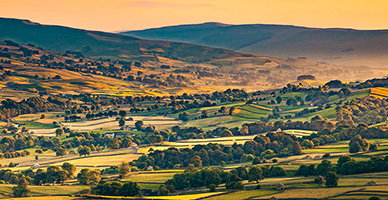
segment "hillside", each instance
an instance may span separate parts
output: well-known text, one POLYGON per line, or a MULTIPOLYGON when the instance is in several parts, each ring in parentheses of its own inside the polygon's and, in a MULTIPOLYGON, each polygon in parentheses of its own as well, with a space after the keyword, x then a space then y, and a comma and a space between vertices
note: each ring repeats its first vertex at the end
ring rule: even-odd
POLYGON ((133 37, 110 33, 95 31, 90 31, 60 26, 43 25, 27 20, 0 18, 0 41, 7 40, 11 40, 23 44, 34 44, 43 48, 63 53, 67 51, 78 51, 89 57, 117 58, 117 57, 141 60, 157 60, 156 56, 161 56, 173 59, 191 62, 202 62, 211 60, 217 58, 225 58, 238 56, 251 57, 250 55, 239 53, 228 50, 207 47, 203 46, 173 42, 158 41, 144 40, 133 37))
POLYGON ((167 94, 178 94, 186 92, 209 92, 231 88, 243 88, 249 91, 281 87, 297 80, 300 75, 313 75, 317 80, 301 83, 305 86, 312 87, 334 79, 349 81, 363 80, 386 75, 385 69, 378 71, 365 67, 347 67, 337 66, 324 62, 315 62, 302 57, 284 59, 239 53, 229 50, 185 43, 138 39, 134 37, 117 34, 76 29, 66 27, 42 25, 25 20, 10 19, 0 18, 0 42, 7 39, 8 43, 1 43, 1 52, 11 57, 0 56, 4 60, 10 60, 10 64, 4 64, 4 67, 15 70, 24 77, 28 76, 32 78, 31 74, 42 74, 45 78, 52 77, 54 73, 63 75, 64 79, 73 80, 63 85, 62 79, 56 86, 57 80, 48 84, 46 80, 35 80, 24 82, 19 79, 9 81, 3 84, 5 89, 15 88, 24 91, 28 91, 33 88, 42 91, 70 93, 88 92, 92 91, 105 94, 124 95, 128 93, 147 94, 155 94, 156 90, 158 95, 167 94), (23 52, 23 47, 39 53, 33 54, 23 52), (131 71, 123 69, 130 62, 131 71), (24 45, 13 46, 10 40, 24 45), (63 71, 63 68, 71 72, 66 79, 67 71, 63 71), (49 60, 50 55, 54 55, 53 60, 49 60), (13 82, 11 86, 8 82, 13 82), (83 83, 88 79, 87 83, 83 83))
POLYGON ((306 57, 313 60, 326 61, 332 63, 358 66, 363 65, 374 67, 385 67, 388 60, 388 30, 361 30, 334 28, 328 29, 299 27, 295 26, 279 25, 252 24, 248 25, 230 25, 218 23, 207 23, 203 24, 183 25, 158 28, 136 31, 122 32, 122 34, 134 36, 146 39, 154 39, 185 42, 222 48, 248 53, 270 56, 283 57, 306 57))
POLYGON ((9 98, 21 99, 30 96, 37 96, 41 94, 70 94, 89 93, 113 96, 140 95, 153 95, 160 96, 174 94, 212 92, 232 88, 245 89, 249 91, 276 88, 281 87, 289 83, 300 84, 307 87, 315 87, 333 79, 352 80, 365 79, 376 74, 367 68, 351 69, 333 66, 326 63, 315 63, 302 58, 294 59, 280 59, 265 57, 233 57, 222 59, 215 59, 202 63, 190 63, 167 58, 156 55, 157 61, 147 60, 140 61, 124 59, 97 59, 86 57, 79 53, 68 51, 64 54, 31 45, 21 45, 11 41, 0 42, 0 86, 2 93, 0 99, 9 98), (315 80, 302 80, 295 82, 301 74, 310 74, 315 80))

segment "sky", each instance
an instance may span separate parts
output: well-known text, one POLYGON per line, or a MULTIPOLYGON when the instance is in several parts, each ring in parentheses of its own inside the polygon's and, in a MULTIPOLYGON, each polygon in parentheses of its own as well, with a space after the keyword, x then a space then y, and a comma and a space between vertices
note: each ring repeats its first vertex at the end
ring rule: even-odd
POLYGON ((312 27, 333 28, 378 29, 388 29, 388 0, 109 0, 108 0, 0 0, 0 17, 27 19, 43 24, 60 25, 91 30, 107 31, 111 32, 125 30, 138 30, 173 25, 209 22, 219 22, 229 24, 282 24, 312 27))

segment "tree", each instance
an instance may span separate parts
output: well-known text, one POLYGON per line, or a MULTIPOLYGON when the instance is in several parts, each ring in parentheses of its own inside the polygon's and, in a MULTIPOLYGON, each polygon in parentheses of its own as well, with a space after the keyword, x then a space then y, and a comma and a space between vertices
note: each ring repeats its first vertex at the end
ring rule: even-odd
POLYGON ((58 137, 64 134, 64 130, 61 128, 58 129, 57 128, 55 132, 57 137, 58 137))
POLYGON ((92 170, 88 168, 87 168, 80 170, 80 173, 78 173, 77 178, 78 182, 82 185, 96 185, 101 179, 100 175, 100 171, 96 170, 92 170))
POLYGON ((287 100, 286 103, 288 106, 296 106, 298 102, 296 99, 292 98, 291 98, 287 100))
POLYGON ((166 185, 160 185, 159 190, 159 195, 166 196, 171 192, 164 186, 166 185))
POLYGON ((317 166, 316 171, 318 175, 320 175, 325 176, 330 170, 331 172, 332 167, 331 162, 332 161, 324 160, 317 166))
POLYGON ((87 146, 82 146, 81 144, 78 148, 78 152, 80 156, 84 155, 86 158, 86 155, 90 155, 91 151, 91 148, 87 146))
POLYGON ((127 112, 123 110, 120 110, 119 113, 119 114, 123 119, 126 115, 127 117, 127 112))
POLYGON ((12 188, 13 192, 13 196, 16 197, 27 197, 29 192, 31 191, 27 188, 29 183, 28 182, 25 178, 21 178, 18 183, 18 185, 12 188))
POLYGON ((262 169, 256 166, 251 166, 250 168, 249 166, 248 178, 249 182, 254 181, 258 182, 263 179, 263 173, 262 169))
POLYGON ((302 146, 307 149, 312 149, 314 147, 314 143, 311 141, 307 139, 306 139, 301 143, 301 147, 302 146))
POLYGON ((120 148, 120 144, 118 138, 113 138, 115 139, 110 139, 109 144, 108 142, 108 147, 111 149, 118 149, 120 148))
POLYGON ((216 185, 212 183, 212 184, 209 185, 209 188, 210 192, 215 192, 216 190, 216 185))
POLYGON ((128 181, 130 182, 126 182, 121 188, 119 192, 120 196, 126 196, 124 197, 131 196, 135 196, 140 194, 141 189, 139 185, 135 182, 134 182, 128 181))
POLYGON ((179 114, 178 119, 184 121, 188 121, 188 118, 189 114, 185 111, 185 112, 179 114))
POLYGON ((46 178, 46 180, 48 183, 52 183, 54 186, 57 181, 58 177, 58 171, 61 169, 57 166, 49 166, 47 169, 46 178))
POLYGON ((191 162, 190 163, 194 165, 196 167, 202 167, 202 161, 200 156, 197 155, 191 158, 191 162))
POLYGON ((222 130, 221 137, 229 137, 233 136, 232 132, 228 129, 225 129, 223 132, 222 130))
POLYGON ((125 121, 123 117, 119 120, 119 126, 121 126, 121 127, 125 125, 126 122, 125 121))
POLYGON ((249 134, 249 130, 248 126, 242 126, 242 127, 239 132, 240 132, 241 135, 248 135, 249 134))
POLYGON ((336 187, 338 184, 339 176, 334 172, 331 171, 327 173, 325 177, 325 181, 326 181, 325 185, 328 187, 336 187))
POLYGON ((141 130, 143 129, 144 123, 143 121, 137 121, 135 124, 135 128, 140 131, 141 130))
POLYGON ((279 96, 277 96, 276 99, 277 104, 280 104, 282 102, 282 98, 279 96))
POLYGON ((56 152, 56 156, 61 156, 62 157, 66 155, 67 153, 65 149, 61 147, 57 148, 56 152))
POLYGON ((222 106, 218 112, 219 112, 225 115, 229 114, 229 109, 224 106, 222 106))
POLYGON ((163 137, 161 135, 157 135, 153 134, 149 136, 149 139, 152 144, 159 143, 161 143, 163 141, 163 137))
POLYGON ((59 183, 57 184, 61 183, 63 185, 66 180, 68 180, 69 176, 66 170, 60 170, 56 172, 57 180, 56 178, 56 183, 59 183))
POLYGON ((235 107, 231 107, 229 110, 229 115, 233 115, 233 111, 235 110, 235 107))
POLYGON ((76 166, 67 162, 65 162, 61 167, 62 169, 66 171, 69 177, 69 178, 73 178, 74 176, 74 174, 76 170, 76 166))
POLYGON ((302 151, 302 148, 299 142, 298 141, 294 141, 293 144, 291 144, 288 148, 291 154, 292 153, 294 155, 301 155, 302 151))
POLYGON ((198 171, 198 168, 195 167, 194 164, 189 164, 188 167, 183 171, 186 173, 190 173, 198 171))
POLYGON ((118 169, 120 178, 124 178, 130 173, 131 169, 130 165, 128 165, 130 164, 124 161, 122 161, 120 165, 119 163, 118 169))
POLYGON ((372 151, 376 151, 378 148, 378 144, 374 142, 371 142, 370 145, 369 150, 372 151))
POLYGON ((361 151, 362 149, 362 148, 360 144, 357 140, 353 139, 349 142, 349 152, 352 153, 356 153, 361 151))
POLYGON ((208 116, 208 111, 207 110, 203 110, 201 116, 201 118, 207 118, 208 116))

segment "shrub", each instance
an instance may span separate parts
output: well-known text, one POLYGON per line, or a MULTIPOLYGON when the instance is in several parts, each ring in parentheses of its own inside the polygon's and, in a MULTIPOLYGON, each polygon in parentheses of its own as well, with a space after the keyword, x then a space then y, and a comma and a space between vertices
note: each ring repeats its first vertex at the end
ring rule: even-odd
POLYGON ((210 192, 215 192, 216 190, 216 185, 213 183, 209 185, 209 188, 210 192))

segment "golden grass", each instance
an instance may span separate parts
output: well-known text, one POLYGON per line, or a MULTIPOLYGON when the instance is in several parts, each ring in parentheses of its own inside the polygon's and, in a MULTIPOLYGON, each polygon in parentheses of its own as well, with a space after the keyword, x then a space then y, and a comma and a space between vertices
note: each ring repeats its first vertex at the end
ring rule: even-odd
POLYGON ((370 89, 371 93, 370 91, 370 96, 373 96, 377 98, 387 98, 388 96, 388 88, 380 87, 375 87, 377 88, 372 88, 370 89))
POLYGON ((77 166, 92 166, 107 165, 115 165, 119 164, 123 161, 129 162, 141 156, 138 154, 125 154, 123 155, 114 155, 110 156, 94 157, 88 157, 77 159, 64 161, 62 162, 56 163, 53 165, 61 165, 65 162, 68 162, 77 166))

